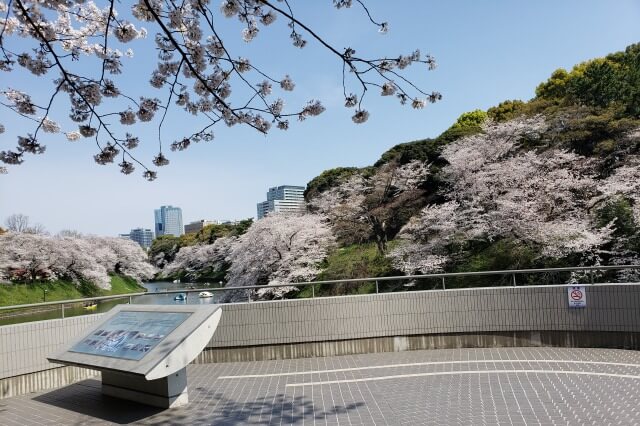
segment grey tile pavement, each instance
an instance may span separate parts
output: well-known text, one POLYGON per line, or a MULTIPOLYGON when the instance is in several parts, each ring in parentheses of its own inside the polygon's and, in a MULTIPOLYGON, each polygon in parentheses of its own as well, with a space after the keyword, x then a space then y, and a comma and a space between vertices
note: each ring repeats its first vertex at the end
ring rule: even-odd
POLYGON ((191 365, 188 369, 190 405, 172 410, 160 410, 100 395, 100 381, 87 380, 62 388, 0 401, 0 425, 109 424, 279 425, 285 424, 333 425, 444 425, 538 424, 542 425, 605 424, 640 424, 640 352, 603 349, 525 348, 497 348, 418 351, 257 362, 191 365))

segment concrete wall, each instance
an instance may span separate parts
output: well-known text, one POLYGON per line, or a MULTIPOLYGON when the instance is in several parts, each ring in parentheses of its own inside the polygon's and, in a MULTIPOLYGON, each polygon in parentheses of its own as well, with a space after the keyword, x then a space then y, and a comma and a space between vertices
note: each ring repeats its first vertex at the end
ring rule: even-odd
POLYGON ((86 329, 96 323, 104 314, 96 314, 62 319, 49 320, 5 326, 0 326, 0 379, 58 367, 59 365, 49 363, 45 357, 61 350, 63 346, 75 338, 86 329))
MULTIPOLYGON (((212 340, 196 362, 213 362, 287 358, 442 347, 539 345, 624 347, 640 348, 640 285, 600 284, 587 287, 587 309, 568 309, 567 292, 564 286, 511 287, 396 293, 224 305, 221 322, 212 340)), ((100 319, 102 314, 0 327, 0 398, 7 394, 7 383, 15 383, 17 377, 57 368, 46 360, 46 355, 53 353, 100 319)))
POLYGON ((640 331, 640 285, 593 285, 587 288, 587 309, 568 309, 566 286, 543 286, 445 290, 335 297, 225 305, 222 319, 209 347, 234 347, 366 338, 385 336, 395 336, 429 334, 543 330, 640 331))

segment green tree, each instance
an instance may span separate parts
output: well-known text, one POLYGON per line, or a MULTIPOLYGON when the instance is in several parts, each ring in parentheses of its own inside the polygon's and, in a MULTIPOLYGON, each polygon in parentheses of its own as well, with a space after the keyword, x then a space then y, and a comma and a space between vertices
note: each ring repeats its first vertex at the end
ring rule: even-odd
POLYGON ((316 177, 311 180, 307 185, 304 195, 307 201, 318 194, 323 192, 328 189, 338 185, 359 171, 358 167, 338 167, 332 169, 326 170, 316 177))
POLYGON ((569 78, 569 73, 565 69, 561 68, 554 71, 549 79, 545 82, 540 84, 535 91, 537 98, 558 99, 566 97, 566 85, 569 78))
POLYGON ((172 235, 163 235, 154 239, 149 250, 149 258, 152 263, 159 267, 161 267, 170 262, 174 259, 176 254, 180 248, 180 238, 172 235))
POLYGON ((626 198, 619 198, 610 200, 596 212, 598 227, 603 227, 613 221, 614 221, 615 229, 614 234, 616 237, 627 236, 631 236, 635 234, 637 230, 637 225, 634 218, 632 202, 626 198))
POLYGON ((439 146, 445 145, 466 136, 476 134, 482 132, 482 124, 488 119, 488 114, 480 109, 461 114, 453 125, 439 136, 435 139, 435 143, 439 146))
POLYGON ((440 151, 440 145, 435 139, 425 139, 416 141, 404 143, 396 145, 384 153, 378 161, 374 165, 374 167, 379 167, 383 165, 395 161, 400 165, 404 165, 414 160, 431 163, 439 161, 440 151))
POLYGON ((508 101, 501 102, 498 106, 489 108, 487 112, 488 117, 494 121, 499 122, 503 122, 511 120, 524 113, 524 108, 526 104, 522 101, 518 100, 506 100, 508 101))
POLYGON ((476 128, 481 126, 487 120, 488 116, 486 112, 479 109, 464 113, 460 115, 456 121, 451 127, 450 129, 454 130, 463 129, 476 128))
POLYGON ((571 74, 567 84, 567 91, 569 95, 579 103, 585 105, 605 108, 614 102, 622 100, 622 82, 619 63, 617 64, 605 58, 598 58, 575 67, 571 74))
POLYGON ((209 244, 213 244, 215 240, 222 237, 237 236, 244 234, 254 221, 250 218, 241 221, 236 224, 211 224, 206 226, 195 234, 193 234, 194 241, 191 245, 199 243, 209 244))
POLYGON ((622 89, 624 96, 624 103, 627 108, 627 112, 634 117, 640 117, 640 43, 629 46, 625 51, 625 57, 623 63, 624 64, 625 76, 622 89))

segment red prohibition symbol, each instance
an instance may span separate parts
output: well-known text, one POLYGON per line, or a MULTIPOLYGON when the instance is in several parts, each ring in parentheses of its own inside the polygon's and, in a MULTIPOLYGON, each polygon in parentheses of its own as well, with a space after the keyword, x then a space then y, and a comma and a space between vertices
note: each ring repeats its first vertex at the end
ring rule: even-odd
POLYGON ((570 295, 573 300, 581 300, 583 296, 581 291, 579 290, 573 290, 570 295))

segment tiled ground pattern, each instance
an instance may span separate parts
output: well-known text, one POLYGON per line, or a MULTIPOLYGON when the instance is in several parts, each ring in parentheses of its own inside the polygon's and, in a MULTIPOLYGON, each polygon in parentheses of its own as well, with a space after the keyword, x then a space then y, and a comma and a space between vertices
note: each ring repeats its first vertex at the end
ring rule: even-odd
POLYGON ((101 395, 99 381, 88 380, 60 389, 0 401, 0 425, 83 424, 166 424, 261 425, 284 424, 333 425, 406 425, 563 424, 640 424, 640 352, 602 349, 522 348, 496 348, 419 351, 261 362, 193 365, 188 368, 190 403, 187 407, 170 410, 153 409, 101 395), (254 374, 261 377, 228 377, 254 374))

